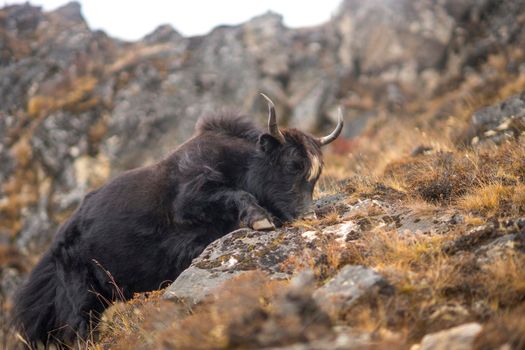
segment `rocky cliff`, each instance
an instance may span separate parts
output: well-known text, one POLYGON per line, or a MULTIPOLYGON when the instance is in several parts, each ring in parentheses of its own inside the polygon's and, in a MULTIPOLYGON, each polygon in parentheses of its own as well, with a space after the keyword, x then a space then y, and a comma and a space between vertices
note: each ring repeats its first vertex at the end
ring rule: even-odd
MULTIPOLYGON (((257 96, 261 90, 273 98, 284 123, 317 133, 332 125, 338 104, 345 108, 346 138, 333 145, 319 188, 319 197, 339 193, 319 201, 317 221, 294 222, 282 230, 263 235, 247 231, 235 232, 211 246, 167 293, 182 300, 185 295, 210 306, 181 321, 179 330, 157 327, 154 316, 142 316, 136 326, 159 337, 139 339, 152 346, 172 332, 188 343, 172 343, 172 347, 196 347, 186 328, 229 306, 209 299, 207 289, 233 278, 241 287, 232 294, 235 301, 267 299, 268 303, 244 309, 225 321, 218 322, 209 347, 283 346, 293 344, 314 348, 358 346, 432 344, 424 335, 473 321, 467 330, 477 336, 482 323, 487 337, 478 344, 500 344, 494 333, 508 334, 510 346, 523 347, 523 338, 511 338, 512 333, 523 329, 523 319, 507 312, 523 306, 523 229, 524 153, 522 143, 525 79, 525 2, 516 0, 461 0, 419 1, 345 0, 331 21, 313 28, 287 29, 278 13, 267 13, 239 26, 220 26, 204 36, 187 38, 165 25, 138 42, 121 42, 88 27, 76 2, 47 13, 31 5, 10 5, 0 10, 0 285, 2 304, 45 248, 59 224, 75 209, 84 194, 123 170, 156 161, 189 136, 199 115, 220 108, 233 108, 263 119, 264 102, 257 96), (292 332, 273 339, 270 335, 292 322, 292 332), (341 282, 355 279, 356 289, 341 290, 341 282), (253 329, 240 327, 246 318, 258 320, 253 329), (309 271, 290 284, 286 281, 301 270, 309 271), (249 288, 249 284, 264 286, 261 296, 249 288), (209 285, 201 286, 202 276, 213 276, 209 285), (257 270, 247 277, 239 272, 257 270), (314 324, 311 335, 303 335, 314 324)), ((116 317, 106 335, 107 344, 117 344, 122 318, 116 317)), ((159 301, 136 301, 152 313, 159 301)))

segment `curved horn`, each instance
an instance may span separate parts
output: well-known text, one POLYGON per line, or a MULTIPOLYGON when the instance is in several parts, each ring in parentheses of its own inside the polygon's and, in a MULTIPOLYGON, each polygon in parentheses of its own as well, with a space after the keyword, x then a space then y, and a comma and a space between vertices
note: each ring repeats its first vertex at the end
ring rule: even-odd
POLYGON ((343 115, 341 107, 339 107, 338 110, 339 114, 338 115, 338 123, 334 131, 328 135, 324 137, 318 139, 318 140, 322 146, 326 145, 332 142, 338 137, 342 130, 344 124, 343 119, 343 115))
POLYGON ((264 97, 266 100, 268 104, 269 109, 268 126, 268 130, 270 134, 271 135, 278 140, 281 144, 285 143, 285 140, 283 135, 279 129, 276 118, 275 106, 274 104, 269 97, 262 93, 260 93, 262 97, 264 97))

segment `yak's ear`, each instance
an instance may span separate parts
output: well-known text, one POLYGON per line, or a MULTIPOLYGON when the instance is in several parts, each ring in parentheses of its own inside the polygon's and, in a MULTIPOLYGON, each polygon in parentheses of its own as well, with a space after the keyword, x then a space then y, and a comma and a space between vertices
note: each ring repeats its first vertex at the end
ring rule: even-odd
POLYGON ((260 136, 258 142, 258 146, 263 152, 268 153, 272 152, 274 150, 279 147, 280 144, 278 140, 271 135, 266 133, 260 136))

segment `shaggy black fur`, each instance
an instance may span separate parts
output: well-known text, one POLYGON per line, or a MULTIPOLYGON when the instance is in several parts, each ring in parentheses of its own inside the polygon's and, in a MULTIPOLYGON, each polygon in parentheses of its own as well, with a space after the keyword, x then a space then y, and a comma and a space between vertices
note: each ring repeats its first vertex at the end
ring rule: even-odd
POLYGON ((119 297, 129 299, 135 293, 157 289, 174 280, 209 243, 244 224, 250 226, 256 221, 266 218, 277 224, 295 218, 309 205, 319 172, 310 177, 312 157, 317 157, 321 166, 321 153, 319 141, 295 129, 283 130, 286 142, 282 145, 270 135, 256 128, 248 118, 231 115, 223 115, 203 119, 198 123, 195 135, 166 158, 154 165, 125 172, 104 186, 86 195, 78 209, 60 228, 52 244, 17 295, 14 312, 15 323, 21 333, 32 345, 56 343, 69 344, 78 337, 85 338, 109 303, 119 297))

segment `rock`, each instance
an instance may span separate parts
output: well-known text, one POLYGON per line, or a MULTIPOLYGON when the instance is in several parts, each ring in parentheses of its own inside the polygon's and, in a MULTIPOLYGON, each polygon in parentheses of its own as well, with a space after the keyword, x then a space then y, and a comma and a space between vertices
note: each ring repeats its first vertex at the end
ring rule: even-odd
MULTIPOLYGON (((280 264, 301 247, 305 245, 301 235, 295 235, 293 230, 288 229, 265 232, 254 231, 249 229, 240 229, 225 236, 209 245, 200 256, 193 260, 191 267, 180 275, 168 290, 166 294, 167 299, 177 294, 180 289, 191 288, 192 284, 197 283, 199 287, 207 292, 227 280, 242 272, 258 269, 267 272, 273 278, 286 278, 290 275, 281 271, 280 264), (204 275, 211 277, 211 286, 200 286, 199 278, 204 275)), ((198 301, 203 298, 193 298, 198 301)))
POLYGON ((173 42, 182 39, 182 37, 171 25, 168 24, 160 26, 151 33, 144 37, 144 41, 147 43, 160 43, 173 42))
POLYGON ((18 287, 24 280, 21 273, 19 269, 7 267, 2 267, 0 270, 0 300, 12 300, 18 287))
MULTIPOLYGON (((8 147, 2 143, 0 143, 0 164, 2 164, 2 171, 0 171, 0 183, 3 183, 11 174, 15 168, 15 162, 12 156, 9 151, 8 147)), ((0 112, 0 140, 8 140, 7 130, 14 125, 16 120, 14 116, 6 115, 0 112)), ((0 188, 0 195, 2 193, 0 188)))
POLYGON ((434 151, 433 147, 424 145, 419 145, 412 150, 410 154, 413 157, 421 155, 426 155, 430 154, 434 151))
POLYGON ((320 215, 334 209, 341 208, 341 204, 342 200, 346 197, 345 194, 339 194, 331 195, 323 197, 317 200, 314 204, 314 211, 316 215, 320 215))
POLYGON ((525 218, 515 218, 517 219, 496 220, 471 229, 470 231, 454 240, 446 243, 443 248, 443 251, 448 254, 455 254, 461 251, 474 251, 480 260, 486 261, 491 259, 511 250, 517 250, 525 252, 525 218))
POLYGON ((301 235, 296 234, 297 230, 291 229, 283 229, 265 232, 261 232, 248 229, 239 229, 223 237, 209 245, 200 256, 193 260, 192 265, 180 275, 177 279, 167 290, 164 297, 171 300, 178 299, 185 299, 192 303, 197 303, 225 281, 230 279, 244 272, 257 269, 266 272, 270 277, 276 279, 283 279, 291 277, 290 273, 282 270, 280 264, 290 256, 299 251, 305 246, 306 242, 301 235), (194 293, 194 289, 199 289, 199 293, 194 293))
POLYGON ((448 349, 467 350, 472 349, 472 345, 476 336, 481 332, 482 326, 477 323, 469 323, 439 332, 427 335, 423 338, 419 350, 444 350, 448 349))
POLYGON ((448 254, 454 254, 460 251, 469 250, 473 249, 478 246, 484 243, 489 242, 494 239, 500 236, 500 233, 497 231, 495 223, 491 222, 484 225, 479 226, 472 229, 465 235, 461 236, 454 240, 446 243, 443 248, 443 251, 448 254))
POLYGON ((463 216, 454 210, 443 211, 438 213, 431 212, 427 213, 408 209, 410 210, 400 210, 398 214, 397 213, 396 227, 398 231, 407 234, 443 234, 449 232, 454 227, 463 222, 463 216))
POLYGON ((188 305, 192 305, 196 304, 212 293, 217 288, 221 286, 225 281, 229 280, 242 273, 243 272, 235 271, 230 273, 216 272, 212 272, 192 266, 183 272, 177 279, 177 280, 168 287, 163 296, 164 299, 177 301, 188 305))
POLYGON ((330 234, 334 236, 336 241, 341 243, 349 241, 356 237, 356 233, 360 230, 360 225, 353 221, 348 221, 341 224, 330 226, 323 229, 322 234, 325 235, 330 234))
POLYGON ((525 231, 522 232, 504 235, 491 241, 491 242, 481 246, 475 250, 475 255, 477 258, 477 262, 482 266, 491 262, 497 259, 501 259, 505 257, 512 256, 513 253, 518 252, 525 253, 525 231))
POLYGON ((7 302, 12 298, 17 287, 22 281, 22 275, 28 271, 29 265, 22 254, 18 250, 13 247, 7 247, 4 245, 0 244, 0 301, 7 302))
POLYGON ((393 287, 383 277, 373 270, 362 266, 352 265, 347 265, 341 269, 338 273, 323 286, 314 292, 314 298, 324 309, 330 313, 339 312, 346 310, 358 302, 361 298, 378 293, 384 294, 393 293, 393 287))
POLYGON ((469 128, 466 132, 466 142, 479 147, 487 143, 501 144, 506 140, 518 139, 525 130, 525 92, 515 95, 495 105, 483 108, 477 111, 473 114, 469 128))
POLYGON ((370 346, 373 341, 371 335, 368 333, 353 329, 344 329, 344 327, 334 327, 335 336, 324 337, 324 339, 319 339, 306 343, 298 343, 286 346, 268 348, 268 350, 312 350, 325 349, 342 350, 365 349, 370 346))
MULTIPOLYGON (((236 230, 213 242, 196 258, 192 262, 191 266, 180 275, 165 292, 164 298, 171 300, 181 300, 191 304, 197 303, 226 281, 231 279, 246 271, 258 270, 264 272, 272 279, 290 279, 296 271, 283 268, 282 263, 292 256, 299 256, 316 236, 317 232, 309 233, 293 227, 286 227, 264 232, 245 228, 236 230), (200 292, 194 293, 194 289, 200 292)), ((326 196, 314 202, 314 208, 319 211, 326 212, 333 205, 335 200, 333 196, 326 196)), ((310 284, 307 273, 295 278, 293 284, 298 282, 297 289, 304 289, 310 284)), ((341 236, 347 232, 334 231, 333 234, 341 236)), ((331 230, 337 229, 334 225, 331 230)))
POLYGON ((305 271, 292 279, 289 287, 273 301, 271 311, 257 310, 247 317, 230 325, 227 331, 230 338, 229 347, 236 348, 268 348, 281 346, 297 342, 310 342, 333 337, 332 323, 327 314, 323 312, 312 298, 312 291, 315 284, 312 271, 305 271), (254 327, 256 331, 250 334, 250 327, 254 327), (246 328, 246 322, 251 326, 246 328))
MULTIPOLYGON (((405 208, 396 206, 382 199, 367 199, 359 199, 355 204, 346 207, 346 211, 341 216, 344 220, 352 220, 358 224, 360 231, 372 229, 374 227, 383 227, 390 230, 395 230, 406 235, 437 234, 442 234, 448 232, 456 225, 462 222, 463 218, 456 210, 438 211, 423 211, 411 208, 405 208)), ((339 232, 351 240, 358 236, 359 230, 349 226, 349 221, 341 228, 347 227, 346 233, 339 232)), ((398 194, 387 189, 377 188, 378 197, 391 196, 395 199, 398 199, 398 194)))
POLYGON ((286 343, 293 339, 313 340, 325 337, 332 333, 332 323, 328 315, 324 313, 316 302, 312 297, 312 292, 315 285, 314 277, 312 271, 306 271, 291 279, 289 290, 277 302, 276 309, 277 311, 264 326, 261 333, 258 337, 262 346, 266 346, 281 343, 286 343))
POLYGON ((319 117, 327 107, 334 103, 332 96, 336 88, 332 79, 327 78, 314 82, 313 87, 295 104, 289 126, 311 131, 318 129, 320 123, 320 119, 319 117))

